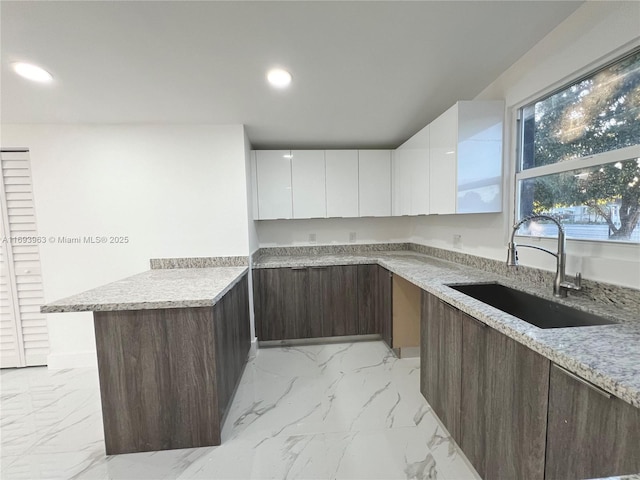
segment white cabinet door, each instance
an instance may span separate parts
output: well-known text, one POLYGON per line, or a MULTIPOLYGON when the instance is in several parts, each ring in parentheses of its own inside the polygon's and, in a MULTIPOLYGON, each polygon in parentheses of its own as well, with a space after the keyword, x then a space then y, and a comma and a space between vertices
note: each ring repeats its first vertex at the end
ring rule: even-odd
POLYGON ((291 163, 291 151, 285 150, 262 151, 258 150, 256 154, 256 160, 258 195, 258 203, 259 219, 292 219, 291 163))
POLYGON ((456 213, 477 213, 500 212, 502 208, 502 138, 504 111, 504 103, 500 101, 466 101, 458 103, 458 148, 457 171, 457 198, 456 213))
POLYGON ((403 145, 394 151, 392 157, 393 184, 392 197, 393 216, 402 216, 411 214, 412 179, 411 177, 412 158, 412 152, 403 145))
POLYGON ((359 213, 360 217, 368 217, 391 216, 391 152, 388 150, 359 150, 359 213))
POLYGON ((358 150, 325 150, 326 174, 326 203, 327 217, 358 217, 359 213, 358 200, 358 150))
POLYGON ((410 206, 409 215, 425 215, 430 213, 429 206, 429 190, 430 192, 429 178, 430 174, 429 169, 429 152, 422 150, 407 150, 408 155, 409 175, 408 182, 410 186, 410 206))
POLYGON ((408 179, 411 186, 410 210, 409 215, 425 215, 430 213, 430 204, 429 193, 430 189, 429 180, 430 174, 429 170, 430 162, 430 154, 429 150, 430 142, 430 127, 426 126, 415 135, 405 144, 409 155, 408 161, 410 174, 408 179))
POLYGON ((251 186, 252 208, 253 219, 258 221, 259 217, 258 192, 257 173, 257 168, 256 151, 251 151, 250 160, 250 178, 251 186))
POLYGON ((299 219, 310 218, 326 218, 325 167, 325 156, 323 150, 295 150, 291 152, 291 173, 293 208, 293 218, 299 219))
POLYGON ((430 124, 430 161, 429 200, 430 214, 452 214, 456 212, 456 198, 457 142, 457 116, 457 103, 430 124))

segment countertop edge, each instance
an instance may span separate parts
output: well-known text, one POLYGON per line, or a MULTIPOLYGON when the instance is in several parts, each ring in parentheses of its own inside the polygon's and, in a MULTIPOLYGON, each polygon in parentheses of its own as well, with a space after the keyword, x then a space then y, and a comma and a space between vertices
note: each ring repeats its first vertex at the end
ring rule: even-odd
MULTIPOLYGON (((229 281, 225 287, 210 297, 181 300, 162 300, 146 302, 90 303, 63 303, 68 299, 73 299, 76 295, 43 305, 40 309, 41 313, 64 313, 87 312, 122 311, 181 308, 206 307, 215 305, 231 288, 237 284, 240 280, 249 270, 248 266, 243 267, 239 266, 231 268, 244 268, 233 279, 229 281)), ((229 267, 209 267, 212 268, 230 268, 229 267)))

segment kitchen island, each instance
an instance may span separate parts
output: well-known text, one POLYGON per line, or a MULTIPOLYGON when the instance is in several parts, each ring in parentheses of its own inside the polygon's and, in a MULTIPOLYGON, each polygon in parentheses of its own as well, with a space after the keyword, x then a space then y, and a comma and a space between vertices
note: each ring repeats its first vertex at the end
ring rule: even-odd
POLYGON ((249 304, 247 266, 233 267, 155 269, 45 305, 42 313, 93 311, 106 450, 107 455, 115 454, 220 445, 222 424, 245 366, 250 344, 249 304))

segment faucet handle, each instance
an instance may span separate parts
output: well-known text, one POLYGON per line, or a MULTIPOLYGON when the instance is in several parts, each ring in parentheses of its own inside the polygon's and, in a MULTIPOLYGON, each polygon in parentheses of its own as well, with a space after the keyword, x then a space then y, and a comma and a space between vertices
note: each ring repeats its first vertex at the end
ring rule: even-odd
POLYGON ((576 272, 574 283, 566 281, 561 283, 560 286, 565 289, 568 290, 574 290, 578 291, 582 289, 581 284, 582 277, 580 272, 578 272, 577 274, 576 272))
POLYGON ((581 283, 582 279, 581 272, 577 272, 575 276, 575 279, 574 284, 577 290, 581 289, 581 283))

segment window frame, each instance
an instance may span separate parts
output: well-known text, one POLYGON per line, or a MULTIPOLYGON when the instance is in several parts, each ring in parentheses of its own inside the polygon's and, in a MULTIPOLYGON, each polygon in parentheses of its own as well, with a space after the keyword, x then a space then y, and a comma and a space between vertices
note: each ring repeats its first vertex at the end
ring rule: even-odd
MULTIPOLYGON (((509 162, 508 177, 513 180, 510 198, 512 208, 510 212, 511 227, 519 221, 520 203, 520 192, 519 185, 522 180, 587 168, 636 158, 640 160, 640 144, 624 147, 618 149, 531 168, 522 169, 522 149, 524 133, 522 126, 522 111, 524 107, 545 99, 595 75, 599 71, 640 52, 640 44, 635 42, 611 53, 587 65, 571 75, 567 76, 521 101, 512 105, 510 109, 512 117, 512 145, 513 161, 509 162)), ((614 244, 638 247, 640 243, 614 239, 575 238, 571 237, 567 241, 585 242, 600 245, 614 244)), ((515 236, 537 240, 554 239, 558 236, 532 236, 517 232, 515 236)), ((508 229, 507 236, 511 235, 511 229, 508 229)))

